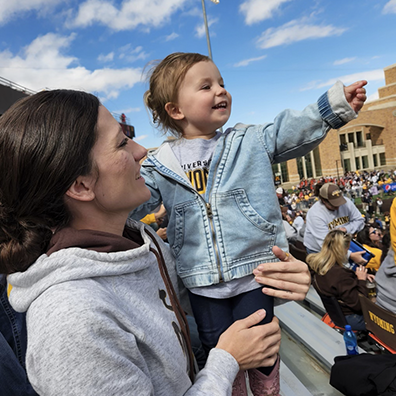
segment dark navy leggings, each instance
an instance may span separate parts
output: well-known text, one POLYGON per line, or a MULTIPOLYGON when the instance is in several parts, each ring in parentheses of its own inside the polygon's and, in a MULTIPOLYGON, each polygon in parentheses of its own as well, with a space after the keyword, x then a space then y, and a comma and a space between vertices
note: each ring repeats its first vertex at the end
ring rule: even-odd
MULTIPOLYGON (((265 309, 267 314, 263 321, 258 324, 265 324, 271 322, 273 317, 273 298, 262 293, 262 287, 227 299, 216 299, 197 295, 189 292, 190 300, 194 315, 197 325, 201 342, 207 355, 211 349, 215 347, 221 334, 237 320, 243 319, 260 309, 265 309)), ((273 367, 264 367, 258 369, 266 375, 271 372, 273 367)))

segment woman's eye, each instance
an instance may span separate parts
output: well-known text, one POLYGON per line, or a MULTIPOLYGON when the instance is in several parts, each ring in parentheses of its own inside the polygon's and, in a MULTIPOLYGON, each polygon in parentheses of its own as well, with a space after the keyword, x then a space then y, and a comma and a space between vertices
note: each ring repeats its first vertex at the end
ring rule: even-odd
POLYGON ((119 147, 123 147, 127 145, 129 140, 129 138, 127 137, 120 143, 119 147))

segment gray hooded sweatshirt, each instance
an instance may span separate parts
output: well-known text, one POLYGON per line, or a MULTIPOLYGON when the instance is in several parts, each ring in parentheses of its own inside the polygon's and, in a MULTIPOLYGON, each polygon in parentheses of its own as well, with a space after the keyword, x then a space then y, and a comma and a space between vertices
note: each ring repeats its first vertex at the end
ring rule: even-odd
POLYGON ((375 278, 377 290, 377 294, 376 303, 383 308, 392 312, 396 314, 396 268, 394 256, 394 251, 390 248, 387 255, 384 260, 376 274, 375 278))
MULTIPOLYGON (((28 344, 26 362, 28 377, 34 388, 41 395, 107 395, 161 395, 166 396, 189 395, 231 395, 233 381, 239 369, 238 363, 228 352, 214 348, 210 353, 206 366, 197 376, 193 386, 188 373, 188 356, 179 324, 169 298, 169 292, 159 271, 155 245, 147 234, 142 223, 130 221, 129 226, 138 230, 141 243, 128 250, 111 251, 107 246, 104 250, 97 246, 91 247, 84 243, 68 243, 68 247, 42 255, 26 272, 9 275, 8 280, 13 287, 9 300, 16 311, 27 312, 28 344)), ((175 280, 174 261, 168 248, 158 239, 171 279, 175 280)), ((93 231, 74 231, 73 238, 78 240, 93 231)), ((96 233, 97 241, 103 237, 127 239, 104 233, 96 233)))

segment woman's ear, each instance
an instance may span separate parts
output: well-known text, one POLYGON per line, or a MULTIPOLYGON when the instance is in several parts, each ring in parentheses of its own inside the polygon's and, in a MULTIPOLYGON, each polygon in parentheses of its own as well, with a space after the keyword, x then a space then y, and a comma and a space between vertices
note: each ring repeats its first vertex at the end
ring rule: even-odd
POLYGON ((171 118, 175 120, 180 120, 184 119, 184 115, 180 108, 177 104, 172 102, 168 102, 167 104, 166 102, 165 109, 166 111, 171 118))
POLYGON ((91 201, 95 198, 94 188, 95 184, 93 177, 88 175, 89 176, 80 176, 75 180, 66 193, 67 196, 78 201, 82 201, 86 202, 91 201))

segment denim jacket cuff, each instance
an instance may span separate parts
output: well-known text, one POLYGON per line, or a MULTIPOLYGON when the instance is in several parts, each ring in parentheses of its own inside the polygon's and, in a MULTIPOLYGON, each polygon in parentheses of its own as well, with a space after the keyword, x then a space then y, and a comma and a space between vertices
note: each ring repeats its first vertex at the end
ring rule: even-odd
POLYGON ((340 128, 348 122, 357 117, 357 114, 352 108, 347 101, 345 97, 344 90, 344 86, 341 81, 337 81, 328 91, 319 98, 318 103, 320 113, 324 121, 325 121, 334 129, 340 128))

